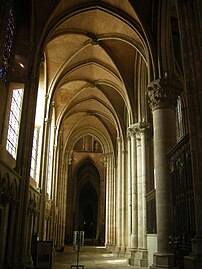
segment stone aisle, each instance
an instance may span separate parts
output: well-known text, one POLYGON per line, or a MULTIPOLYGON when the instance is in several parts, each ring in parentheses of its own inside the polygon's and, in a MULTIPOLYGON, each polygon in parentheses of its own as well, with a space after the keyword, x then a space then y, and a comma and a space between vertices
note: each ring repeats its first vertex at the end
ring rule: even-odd
MULTIPOLYGON (((129 266, 127 260, 127 258, 123 257, 117 257, 113 254, 107 251, 106 248, 102 247, 94 246, 83 246, 80 252, 79 261, 79 265, 84 265, 84 269, 102 269, 106 268, 131 269, 139 269, 139 267, 129 266)), ((71 268, 71 265, 76 265, 77 263, 77 254, 74 252, 72 247, 65 247, 64 252, 59 253, 55 256, 53 257, 52 268, 53 269, 67 269, 71 268)))

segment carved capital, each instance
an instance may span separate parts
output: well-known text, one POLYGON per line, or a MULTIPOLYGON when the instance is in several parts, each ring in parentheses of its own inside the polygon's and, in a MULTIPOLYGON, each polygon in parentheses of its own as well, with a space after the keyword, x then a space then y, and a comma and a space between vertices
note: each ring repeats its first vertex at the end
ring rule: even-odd
POLYGON ((55 101, 52 101, 50 105, 52 106, 50 107, 55 107, 55 101))
POLYGON ((68 157, 68 163, 69 165, 72 164, 73 156, 73 150, 71 150, 68 157))
POLYGON ((141 123, 136 123, 129 126, 128 131, 132 136, 136 136, 138 140, 139 137, 140 139, 140 134, 145 132, 146 130, 150 128, 151 124, 150 126, 150 123, 146 122, 139 122, 141 123))
POLYGON ((106 153, 103 157, 103 161, 104 167, 107 167, 108 161, 108 155, 106 153))
POLYGON ((127 137, 128 141, 131 141, 131 136, 130 129, 128 127, 127 133, 127 137))
POLYGON ((134 129, 133 126, 134 125, 130 125, 128 128, 128 136, 130 139, 135 137, 135 133, 136 134, 134 129))
POLYGON ((147 92, 149 104, 150 108, 154 111, 156 109, 162 108, 164 107, 175 108, 177 104, 177 98, 180 94, 181 88, 181 86, 178 80, 174 79, 161 78, 154 81, 149 84, 148 87, 147 92))

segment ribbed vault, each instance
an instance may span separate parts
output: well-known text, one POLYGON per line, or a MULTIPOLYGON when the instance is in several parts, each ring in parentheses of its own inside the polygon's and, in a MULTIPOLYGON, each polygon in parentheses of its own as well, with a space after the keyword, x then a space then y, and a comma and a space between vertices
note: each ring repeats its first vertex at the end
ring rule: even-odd
POLYGON ((100 2, 92 1, 75 1, 60 1, 53 14, 47 27, 47 38, 45 48, 45 64, 48 76, 47 77, 48 98, 47 115, 48 116, 51 102, 54 101, 55 111, 55 120, 57 128, 57 135, 61 130, 64 143, 68 144, 67 140, 75 134, 84 124, 90 130, 91 126, 94 126, 107 137, 111 140, 109 144, 114 145, 116 137, 125 135, 125 131, 138 115, 139 108, 133 105, 139 93, 135 91, 139 81, 137 64, 141 66, 141 70, 145 73, 146 67, 146 58, 147 52, 145 43, 139 22, 135 13, 128 1, 104 1, 100 2))

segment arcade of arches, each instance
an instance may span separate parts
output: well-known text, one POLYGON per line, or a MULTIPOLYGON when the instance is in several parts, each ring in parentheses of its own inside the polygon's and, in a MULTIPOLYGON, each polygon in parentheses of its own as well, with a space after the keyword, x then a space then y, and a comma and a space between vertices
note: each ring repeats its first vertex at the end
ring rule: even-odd
POLYGON ((85 231, 85 244, 106 246, 109 251, 118 255, 128 257, 128 265, 156 269, 169 268, 202 269, 202 166, 201 162, 202 148, 201 136, 202 132, 202 108, 201 87, 202 53, 201 48, 202 0, 103 0, 97 1, 85 0, 2 0, 0 7, 0 223, 0 269, 9 269, 34 268, 37 262, 36 249, 40 241, 52 241, 53 256, 65 246, 73 244, 73 231, 85 231))

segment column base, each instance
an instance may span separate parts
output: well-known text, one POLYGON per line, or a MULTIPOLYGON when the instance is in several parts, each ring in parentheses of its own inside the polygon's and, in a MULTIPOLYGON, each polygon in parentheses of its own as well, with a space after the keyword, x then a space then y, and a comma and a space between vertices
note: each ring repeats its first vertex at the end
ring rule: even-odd
POLYGON ((194 239, 192 241, 192 253, 189 255, 184 257, 184 269, 201 269, 202 267, 202 236, 200 236, 196 235, 194 239))
POLYGON ((154 269, 167 269, 165 268, 173 269, 175 268, 174 261, 174 254, 172 253, 155 253, 153 257, 153 262, 154 262, 152 266, 149 268, 154 269))
POLYGON ((32 257, 31 255, 27 255, 24 260, 25 269, 26 268, 34 268, 32 257))
POLYGON ((119 254, 120 257, 125 257, 126 251, 126 247, 125 246, 121 246, 119 254))
POLYGON ((114 251, 116 255, 117 254, 118 256, 119 252, 120 254, 121 248, 120 246, 116 246, 114 251))
POLYGON ((144 249, 145 250, 141 249, 130 249, 131 255, 131 257, 127 260, 129 261, 129 265, 141 267, 148 267, 148 251, 144 249))
POLYGON ((114 252, 115 255, 121 257, 125 257, 126 250, 125 246, 116 246, 114 252))
POLYGON ((184 259, 184 269, 201 269, 202 267, 202 256, 200 255, 197 256, 191 255, 187 256, 185 256, 184 259))

